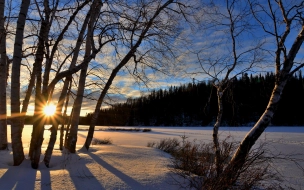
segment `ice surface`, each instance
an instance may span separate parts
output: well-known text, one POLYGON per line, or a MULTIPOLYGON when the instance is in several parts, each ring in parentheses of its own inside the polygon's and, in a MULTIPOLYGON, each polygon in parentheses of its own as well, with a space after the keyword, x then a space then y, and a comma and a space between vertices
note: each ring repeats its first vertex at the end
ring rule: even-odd
MULTIPOLYGON (((30 162, 27 158, 20 166, 12 166, 12 158, 11 145, 8 150, 0 151, 0 189, 179 189, 175 184, 174 180, 178 179, 182 182, 178 177, 173 175, 167 167, 171 156, 157 149, 147 147, 147 143, 153 141, 158 142, 160 139, 187 136, 187 140, 193 140, 207 142, 211 142, 212 134, 212 127, 140 127, 143 128, 152 128, 151 132, 106 131, 107 127, 96 127, 95 138, 111 138, 113 141, 113 145, 93 145, 89 151, 81 150, 82 146, 85 140, 87 126, 81 126, 78 137, 77 146, 78 151, 77 154, 70 154, 65 151, 58 150, 58 139, 50 164, 50 168, 46 168, 42 161, 38 170, 33 170, 30 166, 30 162)), ((258 142, 267 142, 269 150, 275 153, 280 152, 284 154, 303 154, 297 157, 304 159, 304 127, 268 127, 258 142)), ((282 185, 288 185, 296 189, 301 189, 304 185, 304 173, 292 162, 283 162, 274 163, 273 167, 281 173, 284 180, 282 185)), ((240 142, 250 128, 250 127, 221 127, 219 133, 221 139, 230 138, 240 142)), ((31 126, 25 126, 22 138, 25 152, 27 156, 30 142, 31 132, 31 126)), ((43 149, 41 159, 43 159, 43 155, 49 139, 50 132, 45 129, 43 149)), ((300 166, 304 167, 303 161, 300 166)))

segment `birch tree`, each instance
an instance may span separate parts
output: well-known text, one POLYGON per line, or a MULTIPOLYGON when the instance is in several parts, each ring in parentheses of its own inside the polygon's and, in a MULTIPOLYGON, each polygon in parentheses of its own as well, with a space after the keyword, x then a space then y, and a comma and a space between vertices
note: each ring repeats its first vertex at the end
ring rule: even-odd
MULTIPOLYGON (((41 150, 41 146, 43 141, 44 123, 44 114, 43 109, 46 104, 46 101, 44 95, 44 86, 42 86, 42 63, 44 59, 44 54, 46 47, 48 43, 48 37, 57 8, 58 4, 58 0, 51 11, 48 0, 43 0, 44 10, 44 15, 40 12, 41 25, 39 33, 38 42, 34 65, 36 66, 36 70, 35 101, 35 107, 33 129, 31 141, 30 145, 29 156, 31 159, 31 163, 33 168, 38 168, 38 164, 40 159, 41 150)), ((45 70, 44 72, 46 76, 48 71, 51 64, 50 60, 46 60, 45 66, 45 70)), ((37 11, 40 5, 36 2, 37 11)))
MULTIPOLYGON (((82 26, 81 30, 80 30, 76 45, 74 51, 72 60, 70 64, 69 69, 71 69, 75 67, 79 55, 80 49, 84 39, 84 35, 90 18, 90 14, 87 14, 82 26)), ((61 117, 62 107, 63 109, 64 102, 67 98, 67 102, 68 100, 67 94, 71 86, 71 76, 67 76, 65 81, 64 82, 58 102, 56 106, 56 111, 54 117, 55 119, 61 117)), ((49 164, 54 146, 54 145, 56 141, 57 133, 59 122, 54 122, 52 127, 51 128, 51 135, 49 143, 45 154, 44 161, 47 167, 49 164)), ((63 142, 60 142, 61 146, 62 146, 63 142)), ((63 133, 61 130, 61 134, 63 135, 63 133)), ((66 110, 65 108, 65 112, 66 114, 66 110)), ((72 20, 72 19, 73 18, 69 19, 72 20)), ((62 115, 65 116, 65 114, 62 115)), ((64 125, 64 123, 61 124, 64 125)), ((74 14, 75 16, 75 11, 74 14)))
MULTIPOLYGON (((63 38, 72 22, 78 13, 83 7, 89 3, 89 0, 87 0, 83 2, 76 6, 75 10, 69 19, 68 23, 63 23, 63 25, 65 25, 59 35, 55 42, 50 42, 54 44, 51 50, 48 50, 48 57, 47 55, 48 61, 47 67, 45 70, 43 79, 44 78, 43 82, 44 88, 43 86, 44 92, 46 89, 49 81, 49 77, 51 68, 55 54, 58 50, 59 43, 63 40, 63 38)), ((23 117, 21 121, 23 125, 24 123, 24 117, 26 114, 28 107, 31 95, 32 95, 33 88, 35 87, 36 71, 37 70, 36 65, 38 64, 34 64, 33 67, 29 82, 22 105, 22 110, 21 112, 23 117)), ((50 46, 46 47, 50 49, 50 46)), ((69 8, 72 9, 72 7, 69 8)))
MULTIPOLYGON (((94 112, 92 116, 90 125, 84 148, 89 149, 94 134, 94 130, 101 107, 105 97, 119 71, 123 68, 129 69, 128 65, 133 64, 133 74, 138 74, 137 69, 140 64, 147 66, 149 65, 147 60, 152 61, 149 63, 153 63, 153 59, 149 60, 148 55, 159 52, 163 53, 170 52, 171 44, 169 39, 172 39, 178 35, 178 19, 181 19, 182 12, 189 8, 189 4, 176 1, 170 0, 164 2, 158 1, 136 2, 130 2, 130 4, 120 1, 117 1, 113 4, 120 8, 120 12, 116 10, 114 15, 118 15, 121 22, 121 27, 119 32, 123 35, 124 40, 122 44, 127 44, 125 48, 127 47, 127 51, 123 51, 120 61, 113 68, 110 73, 110 75, 106 80, 105 84, 97 101, 94 112), (163 47, 164 49, 157 49, 157 47, 163 47), (149 42, 154 45, 149 46, 149 42)), ((121 46, 116 46, 116 52, 118 52, 121 46)), ((159 57, 155 56, 155 61, 156 60, 163 56, 158 54, 159 57)), ((163 58, 163 63, 166 61, 163 58)))
POLYGON ((252 147, 270 123, 281 97, 282 93, 287 81, 293 74, 304 66, 304 63, 298 62, 297 59, 301 47, 304 40, 304 1, 294 1, 286 2, 281 0, 275 1, 268 0, 267 3, 256 1, 250 1, 251 11, 257 21, 260 25, 262 30, 273 40, 275 45, 274 50, 275 83, 269 102, 264 112, 259 119, 241 142, 228 165, 223 172, 219 180, 215 189, 226 189, 231 187, 236 181, 240 173, 248 155, 252 147), (293 41, 290 45, 287 41, 293 41), (270 19, 271 25, 269 22, 270 19))
MULTIPOLYGON (((73 105, 73 114, 71 120, 71 127, 68 136, 67 142, 67 146, 68 150, 72 153, 75 153, 77 138, 78 127, 79 119, 81 108, 81 103, 82 105, 84 91, 86 78, 87 74, 87 70, 89 62, 87 62, 87 63, 83 69, 82 69, 80 74, 78 88, 76 98, 73 105)), ((101 8, 103 4, 100 0, 95 0, 92 5, 90 12, 90 20, 88 24, 88 29, 86 41, 85 52, 84 59, 88 58, 90 56, 92 49, 96 49, 94 43, 93 39, 94 33, 94 26, 98 18, 101 8)), ((99 46, 103 46, 105 43, 103 44, 99 46)))
POLYGON ((248 3, 244 1, 232 0, 224 0, 226 1, 217 2, 217 4, 210 2, 205 4, 202 11, 203 17, 201 21, 203 31, 198 34, 210 35, 209 39, 206 39, 205 45, 201 48, 200 52, 196 53, 199 65, 198 72, 195 74, 202 74, 210 78, 214 87, 216 88, 218 109, 216 120, 213 129, 213 139, 215 154, 215 160, 217 175, 219 176, 222 171, 224 161, 221 157, 221 152, 218 132, 222 122, 222 117, 224 112, 223 103, 223 99, 226 92, 232 84, 236 77, 256 68, 264 59, 264 55, 262 51, 262 45, 264 44, 255 38, 257 37, 251 34, 254 33, 253 26, 249 21, 253 18, 250 12, 250 8, 248 3))
MULTIPOLYGON (((38 14, 34 14, 34 16, 40 15, 41 21, 37 26, 40 25, 39 36, 37 37, 38 41, 37 47, 31 47, 25 49, 33 49, 35 54, 35 59, 27 92, 23 104, 22 110, 20 114, 20 67, 22 58, 25 57, 27 52, 22 50, 24 37, 25 17, 29 8, 29 1, 23 1, 17 24, 13 58, 11 94, 12 94, 11 100, 12 122, 12 144, 14 155, 14 164, 19 165, 24 158, 23 149, 21 139, 24 118, 32 91, 36 81, 36 96, 35 101, 36 105, 35 110, 36 108, 35 116, 36 120, 34 126, 34 139, 31 140, 30 155, 31 158, 40 156, 39 149, 39 144, 42 143, 43 137, 43 116, 42 109, 44 105, 43 102, 43 94, 47 94, 48 88, 43 86, 41 90, 42 78, 42 63, 44 60, 45 51, 46 53, 46 63, 47 71, 45 75, 43 84, 47 84, 48 80, 49 70, 50 65, 52 65, 52 59, 54 54, 57 50, 56 42, 53 49, 51 52, 50 50, 49 40, 48 40, 50 28, 56 12, 59 1, 54 1, 52 5, 54 6, 52 10, 49 7, 48 1, 39 2, 35 1, 36 9, 32 12, 38 11, 38 14), (40 9, 41 3, 46 7, 44 12, 42 13, 40 9), (33 155, 33 150, 37 150, 33 155)), ((55 82, 52 82, 53 86, 64 77, 73 74, 68 72, 57 77, 55 82)), ((26 35, 29 37, 37 36, 36 34, 31 33, 26 35)), ((57 43, 62 40, 63 35, 58 37, 57 43)), ((37 21, 38 19, 29 18, 32 21, 37 21)), ((76 73, 81 67, 81 66, 74 70, 76 73)), ((34 54, 31 51, 29 55, 34 54)), ((89 2, 85 1, 84 4, 89 2)), ((36 161, 40 159, 36 159, 36 161)))
MULTIPOLYGON (((45 18, 41 18, 42 21, 39 40, 35 63, 37 64, 35 99, 35 119, 33 126, 33 133, 31 143, 30 152, 29 154, 31 158, 33 168, 38 168, 40 156, 42 141, 43 143, 44 122, 45 118, 43 112, 43 107, 50 102, 56 83, 63 78, 73 74, 81 69, 86 69, 87 66, 91 59, 93 59, 100 50, 101 46, 95 48, 92 52, 90 51, 86 54, 82 63, 74 67, 72 63, 72 69, 58 73, 53 80, 49 82, 50 69, 53 62, 54 55, 57 50, 57 46, 60 40, 62 40, 64 34, 67 30, 74 19, 78 11, 82 9, 90 1, 85 1, 78 6, 73 14, 59 35, 57 39, 52 47, 52 51, 50 48, 47 37, 55 17, 56 12, 58 4, 58 1, 56 1, 51 10, 48 4, 48 1, 45 0, 44 3, 45 8, 44 13, 45 18), (43 81, 42 76, 41 57, 37 56, 38 51, 40 47, 44 48, 46 52, 46 56, 44 69, 43 76, 43 81), (39 44, 44 44, 40 46, 39 44)), ((52 149, 55 135, 53 134, 50 146, 48 150, 47 155, 51 154, 52 149)), ((99 9, 96 7, 101 6, 101 3, 93 2, 90 9, 99 9)), ((60 106, 62 108, 62 102, 59 102, 58 111, 60 106)), ((91 41, 92 36, 87 35, 87 39, 89 38, 91 41)), ((74 52, 75 57, 77 60, 78 54, 74 52)), ((85 46, 91 47, 91 44, 85 46)), ((76 42, 81 44, 81 42, 76 42)), ((98 11, 96 14, 98 15, 98 11)), ((79 52, 79 46, 78 49, 79 52)))

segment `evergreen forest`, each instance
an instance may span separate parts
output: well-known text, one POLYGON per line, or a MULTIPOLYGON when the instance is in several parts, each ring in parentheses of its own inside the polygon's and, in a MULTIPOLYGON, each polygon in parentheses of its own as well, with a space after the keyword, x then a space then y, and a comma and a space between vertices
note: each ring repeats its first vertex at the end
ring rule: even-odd
MULTIPOLYGON (((124 126, 204 126, 213 125, 217 116, 217 98, 216 91, 211 82, 199 82, 186 84, 177 87, 172 86, 167 89, 152 90, 148 95, 133 99, 129 98, 125 103, 114 104, 109 108, 101 110, 98 118, 97 125, 124 126)), ((242 126, 251 124, 257 121, 265 109, 269 100, 275 81, 275 77, 273 73, 267 73, 264 75, 249 75, 245 72, 241 77, 234 79, 229 89, 224 95, 224 104, 223 125, 230 126, 242 126)), ((282 97, 276 112, 272 120, 272 124, 277 126, 304 125, 304 97, 304 80, 300 71, 299 73, 290 78, 283 92, 282 97)), ((89 122, 92 114, 88 114, 85 120, 89 122)))

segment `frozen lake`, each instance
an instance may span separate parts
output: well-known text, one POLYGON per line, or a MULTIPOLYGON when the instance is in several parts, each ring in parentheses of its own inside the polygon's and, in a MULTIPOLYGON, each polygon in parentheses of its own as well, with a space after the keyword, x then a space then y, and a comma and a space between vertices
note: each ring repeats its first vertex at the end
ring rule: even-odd
MULTIPOLYGON (((189 141, 196 139, 196 142, 202 141, 207 143, 212 141, 212 127, 135 127, 140 129, 147 128, 153 129, 151 132, 140 132, 118 131, 109 131, 107 126, 97 126, 94 136, 96 138, 111 138, 113 142, 113 146, 109 146, 106 149, 110 155, 109 160, 113 159, 126 158, 118 160, 123 166, 132 161, 125 155, 129 152, 123 152, 123 156, 113 157, 111 151, 117 152, 125 150, 120 147, 128 147, 130 153, 134 150, 134 154, 141 154, 141 151, 153 151, 146 148, 148 142, 157 142, 161 139, 168 138, 179 138, 182 136, 186 136, 189 141), (129 160, 128 162, 124 161, 129 160)), ((263 143, 267 143, 267 149, 274 154, 281 153, 284 155, 295 155, 294 157, 298 159, 304 159, 304 127, 274 127, 272 126, 267 128, 260 138, 258 144, 263 143)), ((272 167, 281 173, 284 180, 282 183, 290 186, 296 189, 300 189, 304 187, 304 173, 294 163, 278 161, 272 164, 272 167)), ((219 132, 221 140, 227 138, 236 141, 241 141, 250 129, 250 127, 221 127, 219 132)), ((29 148, 32 126, 28 125, 24 127, 22 138, 26 155, 29 148)), ((77 148, 80 149, 84 143, 88 126, 80 126, 78 135, 77 148)), ((151 160, 156 155, 155 159, 164 160, 168 159, 164 153, 164 158, 156 152, 144 153, 151 155, 151 160)), ((49 130, 45 130, 43 148, 45 149, 49 140, 50 134, 49 130)), ((4 157, 0 159, 0 165, 5 168, 7 163, 10 162, 11 157, 4 157)), ((106 154, 103 150, 105 146, 92 146, 92 149, 103 154, 106 154)), ((61 154, 56 144, 54 152, 58 152, 55 155, 59 158, 61 154)), ((51 173, 55 182, 57 179, 57 173, 52 171, 51 173)), ((108 187, 111 189, 116 188, 114 181, 112 185, 108 187)), ((304 168, 304 161, 298 163, 304 168)), ((1 170, 1 166, 0 170, 4 176, 6 170, 1 170)), ((118 128, 136 128, 134 127, 115 127, 118 128)), ((156 175, 165 176, 165 173, 160 173, 156 175)), ((9 140, 10 142, 10 129, 8 129, 9 140)), ((102 180, 108 180, 95 178, 101 183, 102 180)), ((130 176, 135 175, 136 171, 134 173, 130 173, 130 176)), ((68 184, 64 188, 71 188, 68 184)), ((149 186, 149 182, 145 182, 147 186, 149 186)), ((162 186, 163 181, 158 183, 162 186)), ((173 188, 168 186, 168 189, 175 189, 173 188)), ((85 187, 80 184, 78 187, 85 187)), ((59 175, 58 180, 62 179, 59 175)), ((119 187, 123 189, 124 185, 119 187)), ((48 129, 49 125, 44 128, 48 129)), ((1 172, 0 173, 0 182, 1 180, 1 172)), ((43 159, 43 154, 40 158, 43 159)), ((62 183, 58 182, 59 186, 62 183)), ((120 168, 123 170, 127 168, 120 168)), ((112 125, 110 128, 114 128, 112 125)), ((59 141, 57 140, 57 145, 59 141)), ((75 181, 74 184, 75 189, 75 181)))

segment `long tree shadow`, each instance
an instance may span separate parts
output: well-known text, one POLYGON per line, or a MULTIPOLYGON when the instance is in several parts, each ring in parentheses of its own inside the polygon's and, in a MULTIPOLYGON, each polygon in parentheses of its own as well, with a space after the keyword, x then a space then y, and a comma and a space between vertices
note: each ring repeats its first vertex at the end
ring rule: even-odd
POLYGON ((137 181, 135 180, 131 177, 125 174, 119 170, 115 168, 106 162, 98 156, 90 152, 87 152, 88 154, 89 155, 99 164, 110 172, 114 174, 115 176, 119 178, 123 181, 132 189, 145 189, 145 187, 137 181))
POLYGON ((84 188, 83 184, 89 184, 90 189, 94 189, 103 190, 105 189, 99 181, 95 178, 94 174, 92 174, 90 170, 86 167, 86 163, 83 163, 79 162, 79 163, 77 162, 81 160, 81 158, 79 155, 75 154, 71 155, 68 156, 72 156, 72 160, 68 161, 70 162, 66 168, 69 173, 70 177, 73 182, 75 189, 80 190, 81 190, 84 188), (75 167, 73 166, 78 165, 75 167))
MULTIPOLYGON (((41 167, 37 170, 31 168, 31 161, 28 159, 24 159, 20 166, 12 166, 12 165, 9 160, 13 160, 13 159, 12 155, 10 155, 8 160, 5 159, 5 161, 1 163, 1 168, 5 170, 6 169, 7 169, 4 174, 0 177, 0 190, 13 189, 18 189, 22 190, 27 189, 36 189, 51 190, 51 183, 50 172, 49 168, 47 168, 43 166, 41 167)), ((0 151, 0 156, 8 156, 4 154, 8 154, 11 152, 9 151, 0 151)), ((8 146, 11 151, 12 147, 11 143, 10 142, 8 146)))
POLYGON ((51 187, 50 169, 48 168, 44 168, 46 169, 42 169, 40 170, 41 174, 41 189, 45 190, 49 190, 53 189, 51 187))
POLYGON ((28 160, 24 160, 22 164, 19 166, 8 166, 8 169, 0 179, 0 189, 14 189, 18 190, 31 189, 35 189, 35 185, 37 170, 35 170, 30 167, 30 163, 28 160))

